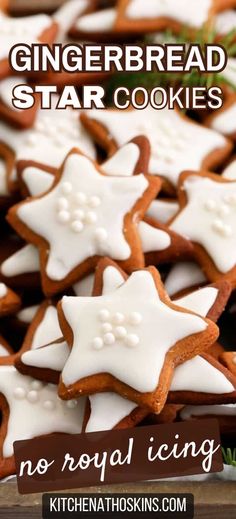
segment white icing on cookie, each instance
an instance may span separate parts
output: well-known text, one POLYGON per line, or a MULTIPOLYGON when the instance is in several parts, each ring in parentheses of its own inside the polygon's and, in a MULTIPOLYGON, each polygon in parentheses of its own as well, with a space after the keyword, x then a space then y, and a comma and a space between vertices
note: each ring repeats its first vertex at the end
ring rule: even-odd
POLYGON ((206 317, 208 313, 215 303, 218 296, 219 290, 214 287, 204 287, 191 293, 181 298, 174 301, 177 305, 184 308, 194 312, 202 316, 202 317, 206 317))
POLYGON ((2 298, 6 296, 7 294, 7 288, 5 284, 4 283, 0 283, 0 298, 2 298))
POLYGON ((128 259, 130 255, 130 247, 124 236, 123 228, 125 215, 130 211, 135 203, 143 194, 149 185, 143 174, 128 178, 108 177, 99 174, 91 161, 84 156, 72 153, 65 162, 63 173, 59 182, 52 191, 40 199, 31 201, 18 208, 18 216, 28 227, 41 236, 50 244, 50 251, 46 270, 49 277, 55 280, 60 280, 67 276, 69 272, 86 259, 94 255, 106 255, 118 260, 128 259))
POLYGON ((216 114, 212 120, 211 124, 211 128, 225 135, 230 135, 235 132, 236 132, 236 103, 235 101, 232 105, 227 108, 226 108, 220 113, 216 114))
POLYGON ((143 221, 139 223, 138 228, 139 234, 141 239, 142 247, 143 252, 146 253, 154 251, 161 251, 167 249, 171 244, 171 239, 168 233, 162 230, 156 228, 152 226, 147 223, 143 221))
POLYGON ((103 276, 103 280, 102 295, 105 295, 111 293, 121 286, 124 282, 124 279, 122 275, 119 271, 119 270, 112 266, 109 266, 104 269, 103 276))
POLYGON ((0 12, 0 60, 8 58, 9 50, 15 45, 19 43, 31 45, 40 41, 40 37, 45 30, 49 28, 52 24, 52 20, 49 15, 44 14, 40 14, 24 17, 16 17, 18 18, 9 17, 2 12, 0 12))
POLYGON ((56 307, 49 305, 46 310, 43 317, 35 331, 31 345, 31 349, 35 349, 55 341, 60 338, 62 334, 60 329, 56 307))
POLYGON ((23 247, 18 251, 13 254, 2 263, 1 267, 1 271, 4 276, 9 277, 30 273, 38 272, 40 269, 39 256, 38 251, 36 247, 30 244, 23 247))
POLYGON ((80 112, 69 107, 64 110, 57 110, 56 106, 58 99, 56 95, 52 97, 52 108, 47 110, 39 109, 37 115, 36 119, 32 128, 25 130, 18 130, 11 127, 2 121, 0 121, 0 140, 7 144, 14 152, 16 156, 16 160, 23 160, 34 161, 55 168, 59 168, 68 152, 74 147, 77 147, 87 155, 93 158, 95 157, 95 147, 90 137, 80 123, 79 114, 80 112))
POLYGON ((31 350, 27 351, 22 355, 21 360, 25 365, 40 368, 51 369, 56 371, 61 372, 64 366, 69 355, 69 349, 68 345, 65 341, 58 343, 54 343, 44 347, 41 347, 36 350, 31 350))
POLYGON ((113 156, 103 163, 102 167, 107 175, 116 176, 131 176, 134 172, 137 163, 140 157, 140 152, 139 148, 136 144, 132 143, 128 143, 119 149, 113 156))
POLYGON ((143 110, 130 110, 126 111, 116 110, 92 110, 86 113, 90 119, 98 122, 105 126, 111 138, 114 139, 118 147, 131 140, 139 135, 144 135, 150 140, 151 146, 151 157, 149 171, 152 174, 160 174, 176 186, 180 172, 188 169, 195 170, 201 169, 202 163, 207 156, 218 148, 222 148, 226 145, 226 141, 224 137, 218 133, 195 123, 179 115, 177 111, 168 109, 158 110, 149 107, 143 110))
POLYGON ((236 11, 232 9, 228 9, 230 10, 225 10, 217 14, 215 18, 215 30, 218 34, 222 35, 226 35, 230 32, 236 30, 236 11))
POLYGON ((31 196, 37 196, 50 189, 53 183, 55 176, 35 167, 26 167, 22 174, 22 178, 24 182, 27 186, 31 196))
POLYGON ((236 159, 234 159, 224 170, 222 174, 223 178, 225 178, 229 180, 236 180, 236 159))
POLYGON ((3 103, 12 110, 18 111, 18 109, 16 109, 12 103, 13 93, 15 86, 22 84, 27 84, 27 80, 23 77, 19 76, 12 76, 14 77, 9 77, 4 79, 0 81, 0 98, 3 103))
POLYGON ((231 270, 236 264, 236 182, 218 182, 206 177, 200 177, 194 174, 186 178, 182 186, 186 193, 188 202, 187 204, 172 223, 170 228, 178 233, 199 244, 204 248, 216 266, 218 270, 224 274, 231 270))
POLYGON ((149 272, 144 270, 135 272, 116 291, 111 294, 90 298, 62 297, 62 308, 66 319, 73 332, 74 340, 73 347, 62 373, 62 378, 65 385, 69 385, 86 376, 107 372, 140 392, 152 391, 157 387, 160 374, 167 351, 179 341, 192 334, 206 330, 207 325, 200 317, 173 310, 160 300, 153 278, 149 272))
POLYGON ((90 432, 103 431, 112 429, 120 422, 132 412, 137 406, 136 404, 114 393, 108 393, 102 393, 89 396, 91 412, 86 427, 85 432, 90 432))
POLYGON ((57 35, 57 41, 61 43, 66 43, 66 39, 67 33, 75 19, 83 13, 89 6, 89 0, 67 0, 52 16, 53 20, 57 23, 59 27, 59 31, 57 35))
POLYGON ((127 18, 138 20, 145 20, 159 18, 169 18, 177 21, 182 24, 197 28, 201 28, 203 24, 207 22, 212 4, 212 0, 198 0, 197 2, 188 0, 164 0, 144 0, 129 0, 128 4, 125 11, 125 14, 127 18))
POLYGON ((174 265, 171 269, 165 281, 165 286, 166 290, 170 297, 181 291, 203 283, 207 281, 200 267, 196 264, 192 262, 181 262, 174 265))
POLYGON ((28 324, 30 324, 35 316, 35 315, 39 308, 39 305, 34 305, 24 308, 17 313, 17 319, 22 322, 28 324))
POLYGON ((7 178, 6 163, 0 157, 0 196, 9 196, 9 192, 7 184, 7 178))
POLYGON ((173 391, 190 391, 203 393, 218 394, 230 393, 234 391, 234 387, 223 373, 202 357, 201 356, 197 356, 176 367, 175 369, 170 390, 173 391))
POLYGON ((236 58, 232 57, 228 57, 228 60, 225 68, 222 72, 221 75, 234 87, 236 87, 236 58))
POLYGON ((52 384, 45 384, 30 377, 22 375, 12 366, 0 366, 0 391, 4 396, 8 403, 10 412, 8 422, 7 433, 3 445, 3 457, 9 457, 13 455, 13 442, 17 440, 24 440, 51 433, 63 433, 78 434, 81 432, 83 420, 85 403, 85 399, 81 398, 77 401, 67 402, 61 400, 57 394, 57 386, 52 384))
POLYGON ((90 296, 92 293, 92 291, 94 283, 94 273, 90 274, 73 285, 73 289, 75 293, 75 295, 80 296, 90 296))
POLYGON ((75 23, 75 27, 80 31, 88 33, 100 32, 105 33, 111 31, 113 29, 117 14, 116 8, 107 8, 109 9, 104 9, 100 11, 96 11, 96 12, 79 17, 75 23))
POLYGON ((1 343, 0 345, 0 357, 5 357, 9 355, 9 353, 5 346, 4 347, 1 343))
POLYGON ((152 201, 147 211, 146 215, 158 221, 163 223, 167 223, 170 220, 175 216, 179 209, 179 205, 177 201, 171 201, 173 200, 168 201, 162 200, 157 199, 152 201))
POLYGON ((225 405, 216 405, 194 406, 186 406, 181 410, 180 415, 182 420, 188 420, 194 417, 211 415, 216 416, 230 416, 234 417, 236 414, 236 404, 227 404, 225 405))

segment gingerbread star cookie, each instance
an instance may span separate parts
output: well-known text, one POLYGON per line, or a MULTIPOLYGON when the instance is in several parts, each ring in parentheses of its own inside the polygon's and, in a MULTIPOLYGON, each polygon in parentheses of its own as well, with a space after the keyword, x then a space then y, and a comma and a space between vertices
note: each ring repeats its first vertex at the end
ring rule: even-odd
POLYGON ((59 325, 56 306, 50 300, 46 300, 38 307, 36 313, 33 318, 29 326, 24 340, 22 345, 21 352, 29 349, 34 350, 39 348, 54 341, 55 341, 61 337, 61 331, 59 325))
MULTIPOLYGON (((133 272, 128 279, 123 274, 124 283, 112 293, 104 294, 100 297, 64 297, 59 305, 59 319, 63 334, 71 348, 71 352, 62 372, 59 390, 60 397, 67 399, 79 394, 88 394, 96 392, 112 391, 156 412, 160 412, 165 402, 171 379, 173 367, 184 360, 208 348, 218 335, 217 329, 213 323, 186 311, 172 304, 165 292, 158 273, 154 267, 133 272), (125 366, 120 360, 125 355, 126 361, 125 366), (89 319, 90 326, 85 325, 89 319)), ((97 275, 94 294, 99 295, 99 287, 102 288, 102 278, 97 275)))
POLYGON ((16 169, 21 161, 27 161, 33 166, 37 166, 55 173, 62 163, 67 153, 74 147, 78 147, 87 155, 94 159, 96 154, 94 145, 91 139, 80 123, 80 112, 69 107, 63 111, 56 108, 58 98, 56 95, 52 97, 52 106, 49 110, 38 109, 35 121, 32 127, 23 131, 18 130, 0 121, 0 157, 4 152, 4 156, 7 161, 7 173, 8 187, 12 190, 16 189, 16 184, 17 180, 16 169))
POLYGON ((177 213, 179 209, 179 205, 177 201, 176 200, 168 199, 160 199, 158 198, 151 203, 146 214, 148 217, 152 218, 157 221, 163 223, 168 223, 177 213))
POLYGON ((13 452, 13 441, 30 439, 45 435, 49 435, 55 433, 61 433, 76 434, 81 433, 84 414, 85 399, 74 400, 69 402, 65 402, 58 398, 56 385, 49 384, 45 384, 29 376, 25 376, 18 372, 14 366, 9 364, 2 365, 1 360, 0 365, 0 405, 3 417, 0 430, 0 476, 1 478, 15 473, 15 464, 13 452))
POLYGON ((217 132, 208 129, 194 122, 177 111, 165 109, 158 111, 149 106, 143 110, 132 109, 123 111, 114 109, 85 111, 81 116, 81 121, 97 142, 110 154, 137 135, 145 135, 151 142, 151 154, 149 168, 149 173, 153 175, 160 175, 165 179, 166 183, 164 187, 173 194, 181 172, 188 169, 211 169, 222 163, 228 156, 232 148, 231 142, 217 132))
POLYGON ((183 408, 179 413, 179 417, 182 421, 195 420, 199 420, 209 418, 216 418, 219 424, 221 434, 225 435, 229 438, 235 439, 236 415, 236 404, 226 404, 224 405, 188 405, 183 408))
POLYGON ((48 295, 62 290, 88 273, 97 263, 100 256, 107 255, 121 262, 127 270, 142 266, 144 260, 137 228, 138 221, 144 214, 149 204, 155 197, 161 186, 161 180, 146 176, 142 173, 131 177, 113 177, 104 175, 97 165, 77 150, 72 150, 66 158, 61 168, 56 175, 52 188, 44 195, 27 200, 10 209, 8 216, 10 222, 23 238, 31 242, 39 248, 41 259, 42 279, 44 292, 48 295))
POLYGON ((167 292, 171 298, 175 298, 193 290, 207 283, 207 279, 205 275, 202 270, 197 263, 193 262, 180 262, 173 265, 167 275, 165 281, 165 287, 167 292))
POLYGON ((15 18, 11 17, 0 11, 0 78, 4 78, 12 73, 8 59, 8 56, 11 48, 18 43, 32 45, 32 43, 52 43, 56 36, 58 28, 56 23, 52 21, 50 16, 44 14, 15 18))
POLYGON ((236 244, 235 223, 236 213, 235 209, 236 199, 236 182, 230 181, 212 173, 204 172, 187 172, 182 174, 179 184, 179 200, 181 209, 170 225, 171 229, 187 238, 193 243, 195 256, 209 280, 214 281, 225 279, 232 283, 234 288, 236 284, 236 244))
POLYGON ((205 124, 210 128, 226 136, 235 141, 236 139, 236 121, 235 123, 236 115, 236 95, 232 94, 224 103, 221 109, 217 110, 217 112, 212 114, 205 120, 205 124))

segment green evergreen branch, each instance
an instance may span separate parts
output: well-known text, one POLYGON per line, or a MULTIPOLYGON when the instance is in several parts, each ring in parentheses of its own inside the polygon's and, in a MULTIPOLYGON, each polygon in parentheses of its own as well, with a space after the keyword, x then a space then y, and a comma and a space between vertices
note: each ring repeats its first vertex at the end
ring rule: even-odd
POLYGON ((223 458, 225 464, 230 465, 234 467, 236 467, 236 448, 232 449, 228 448, 222 448, 223 458))

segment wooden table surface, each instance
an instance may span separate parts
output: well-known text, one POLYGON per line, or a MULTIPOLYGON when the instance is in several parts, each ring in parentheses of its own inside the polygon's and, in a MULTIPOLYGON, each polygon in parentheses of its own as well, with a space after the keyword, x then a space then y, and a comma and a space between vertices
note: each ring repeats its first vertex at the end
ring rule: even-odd
MULTIPOLYGON (((205 519, 236 519, 236 482, 228 482, 169 482, 160 482, 131 484, 111 486, 107 486, 92 488, 86 488, 75 490, 69 490, 68 493, 95 493, 136 493, 140 492, 159 493, 190 493, 194 494, 195 506, 195 513, 194 517, 205 519)), ((0 519, 42 519, 41 510, 42 494, 19 495, 17 489, 15 481, 0 485, 0 519)))

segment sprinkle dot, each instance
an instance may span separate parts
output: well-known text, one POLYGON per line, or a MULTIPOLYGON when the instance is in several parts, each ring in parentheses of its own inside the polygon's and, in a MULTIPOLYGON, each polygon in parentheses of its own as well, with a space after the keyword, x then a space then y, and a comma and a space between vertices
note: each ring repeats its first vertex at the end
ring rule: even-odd
POLYGON ((64 210, 68 209, 69 203, 68 205, 68 200, 64 197, 59 197, 57 201, 57 205, 58 209, 64 210))
POLYGON ((55 402, 51 400, 45 400, 43 403, 43 407, 48 410, 53 410, 55 407, 55 402))
POLYGON ((71 228, 75 233, 79 233, 83 231, 84 227, 83 223, 79 220, 74 220, 71 224, 71 228))
POLYGON ((134 347, 138 345, 139 341, 139 337, 135 334, 128 334, 125 340, 126 345, 130 347, 134 347))
POLYGON ((58 214, 58 219, 60 223, 67 223, 70 219, 70 213, 68 211, 64 210, 60 210, 58 214))
POLYGON ((106 333, 104 336, 104 343, 107 345, 111 345, 115 343, 115 337, 113 333, 106 333))
POLYGON ((33 380, 31 383, 31 385, 32 389, 37 390, 42 389, 43 385, 43 383, 42 382, 37 380, 33 380))
POLYGON ((99 350, 103 347, 104 343, 103 344, 103 339, 100 337, 95 337, 92 342, 92 345, 94 349, 99 350))
POLYGON ((110 312, 106 309, 101 309, 103 310, 100 310, 98 315, 100 320, 103 322, 105 322, 109 320, 110 316, 110 312))
POLYGON ((78 401, 77 403, 77 400, 73 399, 74 400, 69 400, 66 402, 66 406, 70 409, 74 409, 77 405, 78 401))
POLYGON ((117 339, 122 339, 126 337, 127 336, 127 332, 125 327, 121 326, 119 326, 115 328, 114 332, 117 339))
POLYGON ((27 398, 29 402, 34 403, 38 401, 38 392, 36 390, 32 390, 28 392, 27 397, 27 398))
POLYGON ((14 389, 14 394, 15 398, 20 399, 24 399, 26 395, 26 393, 25 389, 21 387, 18 387, 14 389))
POLYGON ((96 222, 97 220, 97 216, 95 212, 93 211, 88 211, 85 216, 85 219, 88 224, 91 224, 96 222))
POLYGON ((101 329, 103 333, 107 333, 112 331, 112 325, 110 323, 106 322, 102 324, 101 329))

